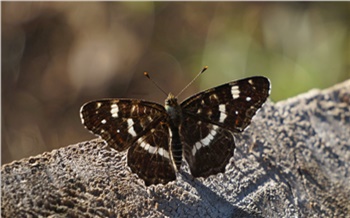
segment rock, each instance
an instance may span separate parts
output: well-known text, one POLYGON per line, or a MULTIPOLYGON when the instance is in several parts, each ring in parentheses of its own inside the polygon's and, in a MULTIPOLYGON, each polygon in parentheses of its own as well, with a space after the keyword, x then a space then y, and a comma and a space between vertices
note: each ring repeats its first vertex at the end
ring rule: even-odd
POLYGON ((27 158, 3 165, 1 171, 1 192, 2 196, 1 213, 2 217, 34 217, 38 216, 67 217, 321 217, 350 217, 350 211, 350 80, 323 91, 315 90, 278 103, 267 102, 254 118, 250 127, 242 134, 236 135, 236 151, 224 174, 213 175, 206 179, 192 177, 188 172, 188 166, 184 163, 176 181, 163 185, 146 187, 142 181, 126 167, 126 153, 112 150, 100 139, 74 144, 33 157, 27 158))

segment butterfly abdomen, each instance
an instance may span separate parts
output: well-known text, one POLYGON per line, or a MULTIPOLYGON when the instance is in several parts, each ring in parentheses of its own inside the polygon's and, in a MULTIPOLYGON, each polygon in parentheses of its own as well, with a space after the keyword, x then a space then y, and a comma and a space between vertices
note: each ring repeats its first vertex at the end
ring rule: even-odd
POLYGON ((170 138, 171 142, 170 146, 172 157, 173 164, 176 165, 173 167, 176 167, 176 170, 179 170, 181 166, 182 160, 182 152, 183 150, 181 141, 179 133, 179 129, 175 126, 172 126, 170 129, 170 138))

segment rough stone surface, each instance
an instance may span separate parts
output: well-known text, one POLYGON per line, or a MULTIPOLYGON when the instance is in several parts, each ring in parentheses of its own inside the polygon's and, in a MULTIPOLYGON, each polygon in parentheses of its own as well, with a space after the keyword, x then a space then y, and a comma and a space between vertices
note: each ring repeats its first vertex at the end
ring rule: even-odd
POLYGON ((350 80, 323 91, 315 90, 276 104, 268 101, 254 119, 249 129, 241 135, 236 135, 236 152, 224 174, 220 174, 204 179, 194 179, 188 172, 188 167, 184 164, 177 180, 166 185, 145 187, 143 182, 125 166, 126 161, 125 153, 119 153, 109 148, 100 140, 94 140, 69 146, 33 157, 20 160, 2 166, 1 173, 1 213, 2 217, 127 217, 350 217, 350 176, 349 172, 350 154, 350 80))

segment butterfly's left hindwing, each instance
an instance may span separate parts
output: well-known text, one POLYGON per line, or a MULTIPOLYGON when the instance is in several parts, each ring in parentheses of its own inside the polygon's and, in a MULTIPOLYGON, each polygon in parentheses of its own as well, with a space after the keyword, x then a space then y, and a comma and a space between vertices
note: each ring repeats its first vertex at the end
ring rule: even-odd
POLYGON ((181 133, 185 158, 190 167, 191 173, 194 177, 206 177, 221 172, 225 172, 225 168, 233 154, 235 148, 234 139, 232 133, 226 129, 213 124, 201 122, 193 116, 187 116, 184 120, 186 127, 181 128, 181 133))

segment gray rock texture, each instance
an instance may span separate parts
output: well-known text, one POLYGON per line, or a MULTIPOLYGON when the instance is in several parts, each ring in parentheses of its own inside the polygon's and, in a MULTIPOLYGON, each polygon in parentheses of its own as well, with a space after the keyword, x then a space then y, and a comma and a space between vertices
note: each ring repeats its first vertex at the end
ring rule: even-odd
POLYGON ((350 217, 350 79, 323 91, 315 90, 278 103, 267 102, 254 118, 252 124, 244 133, 236 136, 236 148, 234 157, 226 168, 226 173, 212 176, 206 179, 192 177, 188 172, 188 166, 184 163, 176 181, 163 185, 145 187, 143 182, 126 167, 126 153, 119 153, 109 148, 99 139, 71 145, 36 156, 16 161, 2 166, 1 173, 1 217, 162 217, 350 217))

